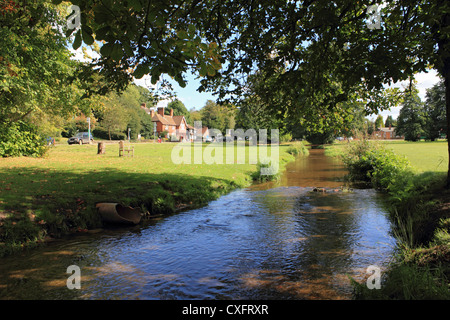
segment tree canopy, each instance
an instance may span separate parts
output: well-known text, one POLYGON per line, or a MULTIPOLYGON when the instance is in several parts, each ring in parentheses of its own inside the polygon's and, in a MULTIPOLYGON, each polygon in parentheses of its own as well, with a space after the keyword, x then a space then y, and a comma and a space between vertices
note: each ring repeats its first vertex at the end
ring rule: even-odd
MULTIPOLYGON (((111 1, 73 0, 72 3, 80 7, 81 17, 81 28, 75 32, 74 47, 79 47, 83 41, 89 45, 95 40, 102 41, 101 58, 94 63, 105 76, 115 77, 117 86, 121 86, 133 76, 138 78, 149 73, 155 82, 163 72, 168 74, 184 86, 183 73, 192 70, 204 78, 202 89, 210 89, 221 94, 240 93, 245 89, 246 77, 257 70, 264 70, 269 77, 277 70, 286 67, 287 71, 277 79, 277 83, 299 86, 306 96, 313 97, 320 91, 329 90, 332 81, 340 83, 342 89, 327 98, 336 102, 346 99, 355 86, 363 88, 367 96, 379 94, 385 84, 407 79, 432 65, 444 76, 449 73, 448 42, 448 4, 429 1, 408 1, 388 2, 381 9, 381 21, 379 29, 367 27, 370 15, 367 11, 376 1, 277 1, 273 2, 235 1, 193 1, 147 2, 136 0, 120 3, 111 1)), ((369 104, 368 108, 373 111, 385 106, 369 104)))
POLYGON ((66 47, 68 42, 65 37, 56 26, 62 23, 61 18, 56 8, 41 0, 20 6, 14 2, 8 7, 4 6, 0 7, 0 78, 0 122, 6 122, 11 123, 22 119, 34 112, 50 114, 67 114, 71 112, 74 106, 78 103, 79 108, 85 107, 77 101, 78 91, 72 80, 75 72, 76 62, 70 59, 70 54, 66 47))

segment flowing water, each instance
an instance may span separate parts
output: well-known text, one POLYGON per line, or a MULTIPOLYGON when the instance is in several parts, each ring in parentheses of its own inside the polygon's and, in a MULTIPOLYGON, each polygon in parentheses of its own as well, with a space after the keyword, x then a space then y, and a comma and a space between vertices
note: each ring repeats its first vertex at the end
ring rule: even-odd
POLYGON ((383 196, 371 189, 340 190, 346 172, 341 163, 324 156, 322 150, 311 150, 310 156, 288 164, 281 180, 275 183, 267 183, 232 192, 202 208, 183 212, 156 220, 143 227, 105 229, 100 232, 74 236, 52 242, 45 246, 0 260, 0 299, 260 299, 350 299, 352 289, 349 278, 363 279, 369 266, 373 265, 383 268, 392 256, 395 244, 389 233, 390 227, 383 204, 383 196), (71 265, 79 266, 81 273, 81 289, 68 290, 66 283, 69 275, 66 268, 71 265), (314 192, 313 187, 323 187, 327 192, 314 192))

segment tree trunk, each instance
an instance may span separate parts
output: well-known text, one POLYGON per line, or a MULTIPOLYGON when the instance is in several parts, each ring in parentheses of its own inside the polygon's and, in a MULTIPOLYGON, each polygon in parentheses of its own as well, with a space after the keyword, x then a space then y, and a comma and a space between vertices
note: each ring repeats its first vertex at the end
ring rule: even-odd
POLYGON ((450 135, 450 72, 448 71, 447 71, 449 68, 444 67, 447 72, 444 75, 445 90, 446 108, 447 133, 448 155, 449 156, 448 167, 447 182, 446 184, 447 188, 450 188, 450 139, 449 141, 450 135))
POLYGON ((103 142, 99 142, 98 145, 98 150, 97 154, 105 154, 105 146, 103 142))
MULTIPOLYGON (((434 37, 437 41, 438 47, 438 61, 441 63, 438 63, 438 71, 444 79, 445 89, 446 111, 447 135, 448 151, 449 161, 448 165, 447 182, 446 184, 447 188, 450 188, 450 125, 450 58, 449 54, 450 48, 450 42, 448 36, 444 36, 440 31, 442 27, 447 28, 450 24, 450 15, 446 13, 441 15, 439 23, 434 26, 434 37)), ((445 12, 445 10, 439 10, 442 12, 445 12)), ((445 7, 447 6, 443 5, 445 7)))

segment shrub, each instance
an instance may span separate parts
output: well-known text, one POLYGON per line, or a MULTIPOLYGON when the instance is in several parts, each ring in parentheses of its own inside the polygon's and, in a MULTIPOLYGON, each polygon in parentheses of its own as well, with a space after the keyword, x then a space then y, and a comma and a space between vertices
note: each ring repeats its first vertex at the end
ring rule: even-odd
MULTIPOLYGON (((98 127, 93 130, 93 136, 96 138, 104 139, 109 140, 109 133, 106 129, 99 127, 98 127)), ((127 135, 125 133, 121 132, 111 132, 111 140, 125 140, 127 139, 127 135)))
POLYGON ((364 140, 362 140, 348 145, 348 150, 341 156, 343 161, 349 170, 350 179, 353 181, 361 181, 370 182, 374 188, 385 190, 389 190, 397 186, 402 185, 414 175, 407 159, 397 155, 391 150, 386 148, 379 144, 364 140))
POLYGON ((292 134, 290 133, 286 133, 280 136, 280 142, 288 142, 292 140, 292 134))
POLYGON ((252 177, 254 181, 263 182, 277 180, 280 176, 280 170, 274 167, 270 162, 270 160, 265 160, 267 161, 258 161, 257 166, 257 170, 252 175, 252 177), (262 174, 262 172, 263 168, 264 170, 266 174, 262 174))
POLYGON ((298 142, 294 142, 287 150, 287 154, 288 153, 295 156, 299 155, 306 156, 310 153, 309 152, 307 148, 301 141, 296 141, 298 142))
POLYGON ((305 136, 305 139, 309 142, 314 145, 320 145, 333 143, 335 135, 334 136, 334 131, 330 130, 331 131, 317 132, 307 132, 305 136))
POLYGON ((30 220, 26 214, 21 215, 23 216, 17 217, 9 218, 4 221, 0 234, 0 241, 10 244, 15 243, 23 243, 37 239, 42 236, 42 230, 34 222, 30 220))
POLYGON ((44 155, 47 150, 45 141, 37 132, 37 128, 33 125, 23 121, 18 121, 13 123, 0 123, 0 157, 28 156, 35 157, 40 157, 44 155))

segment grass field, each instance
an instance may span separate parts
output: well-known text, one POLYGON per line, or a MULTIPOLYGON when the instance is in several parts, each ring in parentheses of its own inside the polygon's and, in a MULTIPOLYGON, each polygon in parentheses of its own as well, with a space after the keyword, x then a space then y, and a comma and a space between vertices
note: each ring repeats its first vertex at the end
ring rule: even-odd
MULTIPOLYGON (((393 150, 396 154, 405 156, 410 161, 411 165, 418 173, 425 172, 447 172, 448 168, 448 146, 447 141, 434 141, 436 142, 422 141, 412 142, 401 140, 396 141, 390 140, 385 141, 381 140, 376 141, 393 150)), ((326 153, 331 156, 335 156, 344 151, 347 142, 339 142, 327 147, 326 153)))
POLYGON ((447 141, 437 141, 433 142, 425 141, 412 142, 404 141, 386 141, 382 143, 393 150, 397 154, 406 156, 410 162, 412 166, 420 172, 424 172, 428 171, 433 172, 447 172, 448 168, 448 146, 447 141))
MULTIPOLYGON (((224 160, 224 164, 178 164, 174 164, 171 157, 175 143, 134 143, 134 157, 118 157, 118 143, 106 144, 106 154, 97 155, 97 145, 72 145, 60 144, 50 149, 44 158, 0 158, 0 217, 12 217, 17 219, 0 220, 0 241, 21 242, 28 240, 33 233, 38 234, 40 230, 36 226, 43 225, 49 234, 58 235, 72 230, 98 227, 101 223, 95 208, 95 202, 118 202, 125 205, 138 206, 153 215, 171 213, 181 208, 200 206, 236 188, 245 187, 252 183, 251 174, 257 170, 257 165, 248 163, 249 147, 240 147, 245 149, 246 161, 242 164, 237 163, 237 147, 235 147, 235 161, 231 163, 224 160), (24 222, 24 217, 30 218, 33 223, 24 222)), ((279 147, 280 162, 293 160, 293 156, 287 153, 289 145, 279 147)), ((202 149, 202 155, 210 153, 207 144, 199 147, 191 148, 193 160, 195 150, 202 149)))

